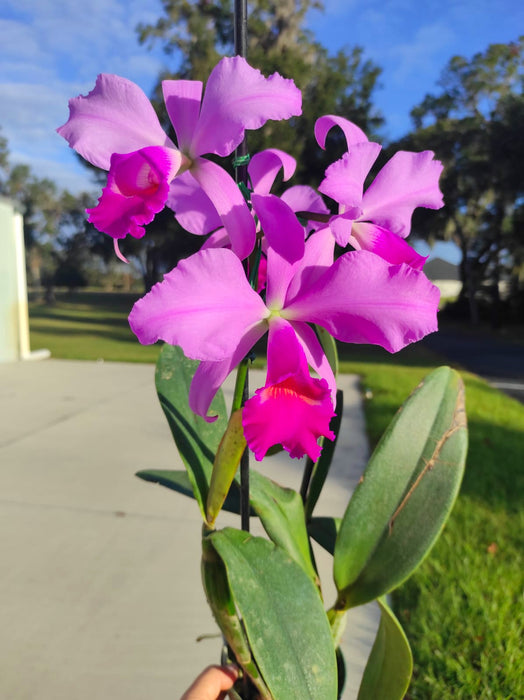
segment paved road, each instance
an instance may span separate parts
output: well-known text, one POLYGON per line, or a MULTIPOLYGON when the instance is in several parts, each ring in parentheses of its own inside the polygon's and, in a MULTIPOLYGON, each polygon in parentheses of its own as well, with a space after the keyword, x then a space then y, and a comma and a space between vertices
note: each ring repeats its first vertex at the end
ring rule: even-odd
POLYGON ((449 329, 445 327, 438 332, 427 337, 424 341, 427 347, 442 355, 452 362, 456 363, 488 380, 491 384, 513 397, 524 403, 524 346, 504 339, 487 336, 479 332, 474 332, 467 329, 462 330, 457 328, 449 329))

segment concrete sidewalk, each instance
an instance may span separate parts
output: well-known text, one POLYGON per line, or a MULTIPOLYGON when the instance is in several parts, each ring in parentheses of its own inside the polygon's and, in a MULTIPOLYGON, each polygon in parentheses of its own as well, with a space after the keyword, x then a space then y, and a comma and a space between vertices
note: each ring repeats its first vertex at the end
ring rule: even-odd
MULTIPOLYGON (((0 566, 0 698, 7 700, 176 700, 205 665, 219 661, 220 640, 215 638, 197 642, 197 637, 218 632, 202 592, 200 580, 200 516, 195 501, 133 477, 137 469, 180 469, 180 461, 154 390, 154 366, 146 365, 46 360, 0 365, 0 566)), ((341 515, 364 466, 368 454, 357 377, 344 375, 339 382, 345 393, 344 423, 329 481, 317 509, 317 515, 341 515)), ((349 670, 345 699, 354 698, 380 617, 374 604, 353 610, 348 623, 353 641, 343 643, 349 670)), ((283 484, 299 488, 301 465, 280 455, 264 461, 261 471, 283 484)), ((326 602, 332 603, 334 591, 330 571, 331 557, 317 549, 326 602)), ((239 525, 238 517, 221 513, 219 525, 239 525)), ((252 385, 264 382, 262 373, 253 373, 252 385)))

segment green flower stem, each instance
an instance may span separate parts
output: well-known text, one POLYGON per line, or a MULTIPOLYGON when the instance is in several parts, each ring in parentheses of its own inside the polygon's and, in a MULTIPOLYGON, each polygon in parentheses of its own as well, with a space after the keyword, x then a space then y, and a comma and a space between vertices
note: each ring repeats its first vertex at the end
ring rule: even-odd
POLYGON ((258 276, 259 268, 261 257, 261 239, 257 237, 256 246, 254 251, 251 257, 251 269, 249 277, 249 282, 252 288, 257 292, 258 284, 258 276))
POLYGON ((245 400, 248 375, 248 368, 249 358, 245 357, 238 366, 233 398, 231 413, 241 408, 245 400))
POLYGON ((328 619, 331 627, 333 641, 336 648, 338 647, 346 627, 347 617, 347 610, 343 609, 337 609, 334 607, 327 612, 328 619))
MULTIPOLYGON (((249 486, 249 451, 246 447, 242 456, 240 463, 240 503, 241 529, 249 532, 249 515, 250 509, 249 486)), ((238 366, 231 413, 241 408, 244 404, 248 397, 248 368, 249 358, 246 356, 238 366)))

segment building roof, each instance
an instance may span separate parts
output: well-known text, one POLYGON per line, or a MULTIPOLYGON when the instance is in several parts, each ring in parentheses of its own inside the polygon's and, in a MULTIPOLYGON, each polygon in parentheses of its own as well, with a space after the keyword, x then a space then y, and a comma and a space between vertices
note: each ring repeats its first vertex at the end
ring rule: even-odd
POLYGON ((424 266, 424 271, 428 278, 432 280, 459 280, 460 278, 458 266, 443 259, 437 257, 429 260, 424 266))

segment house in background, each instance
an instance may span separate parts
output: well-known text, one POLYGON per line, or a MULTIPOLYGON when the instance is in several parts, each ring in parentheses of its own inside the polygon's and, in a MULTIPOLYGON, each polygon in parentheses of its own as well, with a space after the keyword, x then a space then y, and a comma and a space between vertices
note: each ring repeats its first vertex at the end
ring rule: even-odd
POLYGON ((429 279, 440 289, 442 298, 456 298, 461 290, 462 284, 460 277, 458 265, 451 263, 439 257, 436 257, 429 260, 424 266, 424 272, 429 279))

